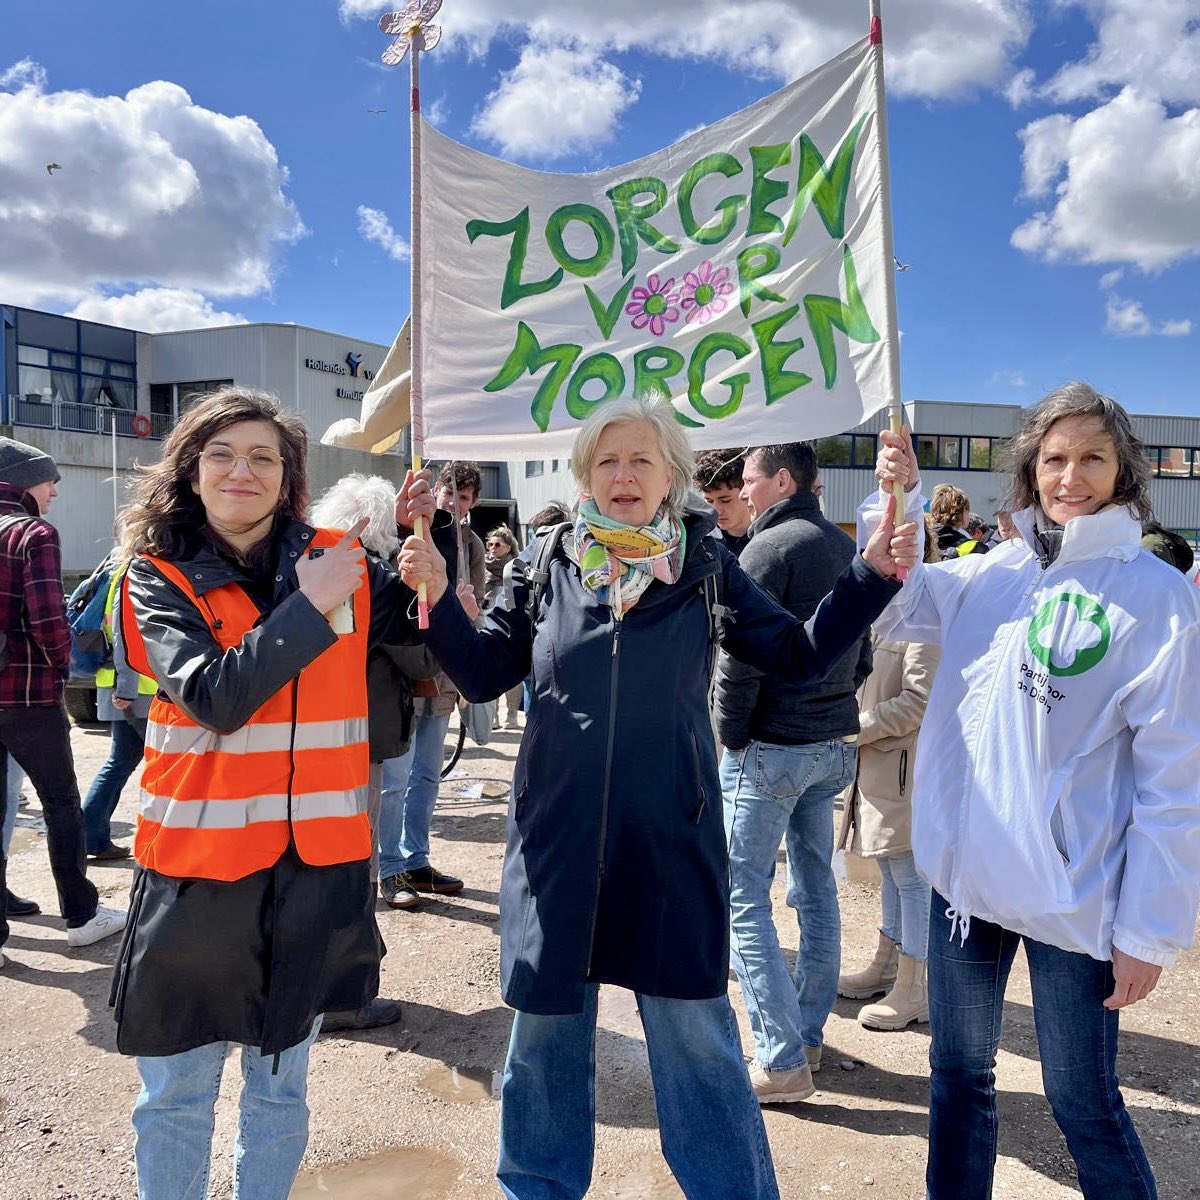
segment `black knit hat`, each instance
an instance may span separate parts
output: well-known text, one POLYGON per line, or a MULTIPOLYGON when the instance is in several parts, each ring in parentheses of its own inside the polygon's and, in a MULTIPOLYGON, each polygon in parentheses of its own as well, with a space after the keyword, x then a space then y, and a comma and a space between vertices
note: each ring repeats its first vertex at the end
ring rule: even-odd
POLYGON ((50 455, 35 447, 6 437, 0 437, 0 483, 7 483, 26 490, 51 480, 58 482, 61 477, 55 461, 50 455))

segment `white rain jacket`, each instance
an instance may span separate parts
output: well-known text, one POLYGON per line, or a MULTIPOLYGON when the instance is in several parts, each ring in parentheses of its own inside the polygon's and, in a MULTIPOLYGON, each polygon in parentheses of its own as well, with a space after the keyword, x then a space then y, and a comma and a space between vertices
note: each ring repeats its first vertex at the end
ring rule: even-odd
MULTIPOLYGON (((1179 572, 1140 547, 1140 527, 1127 508, 1115 507, 1068 522, 1058 558, 1044 571, 1033 547, 1033 508, 1014 515, 1023 540, 1003 542, 989 553, 918 567, 874 626, 882 638, 941 643, 942 655, 919 740, 913 792, 913 848, 919 871, 946 899, 965 939, 972 915, 1059 948, 1108 961, 1113 947, 1149 963, 1168 966, 1191 944, 1200 898, 1200 595, 1179 572)), ((860 536, 877 525, 884 501, 878 492, 859 509, 860 536)), ((920 522, 922 497, 917 490, 907 496, 907 513, 920 522)))

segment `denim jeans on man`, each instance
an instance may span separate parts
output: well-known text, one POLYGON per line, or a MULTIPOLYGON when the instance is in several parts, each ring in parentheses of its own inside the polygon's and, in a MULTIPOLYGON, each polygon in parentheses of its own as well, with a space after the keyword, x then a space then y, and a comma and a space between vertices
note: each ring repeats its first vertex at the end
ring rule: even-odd
MULTIPOLYGON (((668 999, 636 994, 646 1040, 664 1157, 688 1200, 779 1200, 774 1171, 761 1114, 742 1057, 735 1017, 726 995, 707 1000, 668 999)), ((579 1015, 545 1016, 516 1012, 501 1088, 500 1138, 497 1176, 502 1194, 512 1200, 579 1200, 588 1190, 593 1166, 595 1123, 595 1043, 598 984, 585 987, 584 1011, 579 1015)))
POLYGON ((931 1093, 927 1182, 929 1200, 988 1200, 991 1196, 998 1135, 994 1064, 1001 1037, 1004 992, 1018 944, 1024 942, 1031 984, 1034 1019, 1045 1093, 1076 1165, 1081 1191, 1088 1200, 1153 1200, 1157 1196, 1152 1172, 1120 1093, 1115 1070, 1119 1017, 1101 1004, 1114 991, 1112 964, 1043 944, 978 919, 971 919, 967 938, 948 937, 947 902, 935 891, 932 896, 929 969, 931 1093))
POLYGON ((855 741, 835 740, 792 746, 751 742, 742 751, 725 750, 720 768, 730 860, 732 958, 755 1038, 757 1062, 770 1072, 791 1070, 806 1065, 805 1048, 823 1043, 823 1028, 835 1001, 840 964, 840 914, 833 870, 833 799, 854 777, 857 749, 855 741), (770 891, 780 842, 786 843, 789 883, 786 903, 796 911, 802 935, 794 972, 788 973, 773 921, 770 891))
MULTIPOLYGON (((207 1195, 216 1102, 223 1068, 231 1043, 217 1042, 167 1057, 138 1057, 135 1061, 143 1084, 132 1111, 139 1200, 203 1200, 207 1195)), ((263 1056, 257 1047, 241 1046, 241 1068, 244 1080, 239 1103, 239 1122, 234 1148, 233 1200, 287 1200, 307 1144, 309 1112, 306 1102, 309 1052, 321 1025, 318 1017, 308 1038, 280 1054, 277 1072, 273 1055, 263 1056)))
POLYGON ((41 803, 46 828, 50 866, 57 890, 60 911, 70 929, 84 925, 96 914, 99 893, 86 876, 82 817, 70 743, 69 721, 61 703, 57 705, 0 708, 0 744, 28 776, 41 803))
POLYGON ((444 744, 451 714, 435 715, 422 713, 419 708, 413 719, 411 746, 406 754, 384 762, 378 834, 379 854, 379 878, 384 879, 402 872, 429 865, 429 836, 432 817, 438 794, 444 757, 444 744))
POLYGON ((110 821, 125 785, 142 760, 147 720, 129 717, 110 722, 111 734, 109 755, 94 779, 82 806, 86 852, 90 854, 98 853, 111 845, 110 821))
POLYGON ((0 766, 0 770, 3 774, 5 805, 2 827, 0 831, 0 857, 8 857, 20 802, 22 786, 25 777, 23 772, 13 759, 9 758, 0 744, 0 762, 6 762, 7 766, 0 766))
POLYGON ((906 851, 899 854, 876 858, 882 877, 881 896, 881 933, 901 946, 904 954, 921 961, 927 959, 931 900, 931 887, 918 873, 912 851, 906 851))

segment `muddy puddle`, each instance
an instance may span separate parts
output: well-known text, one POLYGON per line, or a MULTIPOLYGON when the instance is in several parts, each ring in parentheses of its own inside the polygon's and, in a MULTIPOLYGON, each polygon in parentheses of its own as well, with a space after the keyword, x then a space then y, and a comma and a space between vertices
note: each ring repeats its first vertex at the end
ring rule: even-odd
POLYGON ((594 1194, 615 1200, 683 1200, 684 1195, 665 1164, 660 1160, 656 1162, 644 1161, 617 1179, 601 1181, 598 1186, 594 1185, 594 1194))
POLYGON ((312 1168, 301 1173, 290 1194, 290 1200, 444 1200, 461 1177, 463 1167, 458 1161, 436 1151, 420 1147, 407 1147, 388 1150, 357 1160, 312 1168))
POLYGON ((418 1084, 421 1088, 440 1099, 463 1104, 477 1104, 499 1099, 500 1073, 487 1068, 459 1068, 440 1065, 422 1077, 418 1084))

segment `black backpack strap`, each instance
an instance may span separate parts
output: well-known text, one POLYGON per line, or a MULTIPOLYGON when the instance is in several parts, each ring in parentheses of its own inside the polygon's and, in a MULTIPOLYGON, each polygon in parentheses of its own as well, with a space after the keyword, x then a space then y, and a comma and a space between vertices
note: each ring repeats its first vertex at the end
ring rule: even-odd
POLYGON ((710 707, 714 690, 721 643, 725 632, 726 622, 733 622, 736 618, 735 611, 723 604, 723 576, 719 563, 717 571, 704 577, 701 588, 705 603, 709 626, 709 656, 708 663, 709 685, 708 690, 710 707))
POLYGON ((560 542, 565 532, 573 527, 571 522, 563 522, 540 531, 533 557, 526 570, 528 593, 525 609, 531 625, 535 625, 542 595, 549 581, 550 564, 556 553, 560 542))

